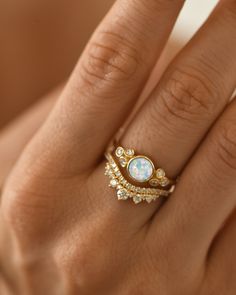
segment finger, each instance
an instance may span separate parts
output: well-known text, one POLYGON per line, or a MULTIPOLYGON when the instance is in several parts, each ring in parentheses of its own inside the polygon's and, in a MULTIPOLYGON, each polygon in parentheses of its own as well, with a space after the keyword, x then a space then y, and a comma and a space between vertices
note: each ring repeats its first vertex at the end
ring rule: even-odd
POLYGON ((191 255, 191 258, 198 257, 199 252, 206 256, 210 245, 217 233, 224 223, 234 210, 236 203, 235 193, 236 189, 236 184, 235 180, 236 174, 236 101, 233 101, 217 122, 198 151, 185 170, 174 194, 155 218, 151 232, 163 231, 164 227, 166 226, 165 234, 167 239, 178 238, 178 242, 175 246, 182 255, 191 255))
MULTIPOLYGON (((236 13, 235 3, 227 1, 217 7, 207 22, 188 45, 173 62, 155 90, 127 129, 121 141, 121 146, 134 148, 137 154, 145 155, 151 158, 157 166, 165 169, 168 177, 175 178, 184 167, 208 131, 210 127, 225 107, 235 87, 236 81, 236 63, 234 45, 236 46, 235 30, 236 20, 233 16, 232 12, 236 13), (215 35, 220 42, 215 43, 215 35)), ((131 203, 129 207, 126 202, 116 206, 122 207, 122 214, 128 214, 130 220, 135 220, 137 227, 147 222, 160 205, 161 199, 146 206, 141 205, 134 211, 131 203)), ((104 204, 110 196, 107 191, 102 201, 102 194, 97 202, 104 204)), ((96 174, 102 173, 103 166, 96 174)), ((115 202, 110 201, 113 207, 115 202)))
POLYGON ((172 178, 177 176, 211 125, 226 105, 235 88, 236 78, 235 74, 236 68, 235 50, 236 42, 236 35, 235 31, 236 19, 233 15, 236 11, 235 2, 229 1, 223 5, 218 6, 216 10, 207 22, 188 45, 179 55, 170 66, 159 84, 143 108, 129 127, 122 141, 122 145, 130 147, 135 147, 140 153, 144 153, 152 157, 157 164, 165 169, 172 178))
POLYGON ((5 180, 10 171, 24 148, 44 122, 52 108, 55 104, 56 100, 59 96, 62 90, 62 86, 59 86, 43 98, 35 105, 21 115, 5 128, 4 128, 0 134, 0 161, 1 165, 0 174, 0 188, 2 187, 5 180))
MULTIPOLYGON (((236 19, 233 15, 236 14, 236 9, 235 2, 227 1, 219 5, 206 23, 187 46, 172 63, 157 87, 153 92, 150 98, 137 115, 127 130, 121 141, 122 146, 135 148, 138 154, 143 154, 151 158, 158 167, 164 168, 167 174, 171 178, 176 178, 191 156, 214 121, 224 108, 233 92, 236 82, 236 62, 235 55, 236 37, 235 33, 236 19)), ((149 218, 151 213, 160 205, 158 201, 143 211, 143 218, 149 218)))
MULTIPOLYGON (((37 150, 43 151, 47 149, 47 156, 50 152, 51 159, 50 168, 56 167, 56 172, 60 174, 60 169, 65 173, 77 173, 93 163, 102 155, 106 146, 117 130, 123 123, 133 106, 149 75, 151 70, 167 39, 180 9, 184 1, 180 0, 171 1, 155 0, 134 0, 130 1, 118 0, 90 40, 60 100, 45 127, 45 131, 37 142, 37 150), (81 153, 86 153, 86 157, 81 157, 81 153)), ((34 150, 32 156, 33 161, 35 157, 34 150)))
POLYGON ((210 280, 214 276, 214 287, 216 291, 219 287, 223 290, 229 290, 228 294, 235 294, 236 284, 235 278, 236 270, 236 256, 235 252, 236 242, 236 212, 234 212, 223 227, 218 234, 211 247, 208 257, 208 276, 210 280))

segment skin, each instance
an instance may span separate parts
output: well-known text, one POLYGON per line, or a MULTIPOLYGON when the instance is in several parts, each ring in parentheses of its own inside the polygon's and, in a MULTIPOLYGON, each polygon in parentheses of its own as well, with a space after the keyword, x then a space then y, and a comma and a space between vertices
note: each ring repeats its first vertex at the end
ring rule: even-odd
POLYGON ((69 6, 67 0, 34 1, 28 0, 24 0, 23 4, 16 0, 7 1, 0 0, 0 38, 1 42, 0 51, 0 121, 0 128, 8 123, 25 109, 52 89, 67 79, 73 69, 78 58, 87 42, 90 35, 101 19, 115 0, 104 0, 100 1, 92 0, 79 0, 71 2, 69 6))
POLYGON ((236 84, 235 72, 236 68, 235 50, 236 2, 231 0, 222 1, 198 33, 173 61, 143 105, 135 114, 120 139, 122 145, 133 147, 140 153, 147 154, 172 177, 181 176, 174 194, 164 203, 141 204, 136 206, 130 202, 118 202, 114 196, 103 173, 105 163, 102 155, 109 142, 129 116, 161 52, 184 1, 164 1, 160 0, 132 1, 118 0, 91 39, 50 115, 27 146, 6 182, 2 196, 2 230, 8 233, 6 241, 8 255, 2 255, 1 263, 2 281, 8 294, 109 294, 201 294, 235 294, 236 257, 234 251, 236 242, 235 227, 236 121, 235 117, 236 109, 235 101, 230 99, 236 84))

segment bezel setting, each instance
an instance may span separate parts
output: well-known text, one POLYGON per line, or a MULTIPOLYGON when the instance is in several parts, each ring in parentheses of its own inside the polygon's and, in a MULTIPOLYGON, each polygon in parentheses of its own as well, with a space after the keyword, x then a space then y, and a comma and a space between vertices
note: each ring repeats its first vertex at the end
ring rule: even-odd
POLYGON ((122 168, 125 168, 128 176, 132 181, 149 185, 152 187, 166 188, 175 183, 175 182, 171 180, 167 177, 165 172, 162 168, 158 168, 156 169, 153 162, 149 157, 142 155, 135 155, 135 154, 134 150, 130 148, 126 149, 120 146, 118 147, 117 147, 115 151, 115 155, 118 159, 119 163, 122 168), (134 171, 131 171, 130 167, 135 160, 137 161, 138 159, 147 161, 146 162, 146 167, 141 165, 141 167, 137 168, 134 167, 134 171), (146 177, 145 178, 145 173, 147 173, 146 177), (140 169, 140 171, 137 170, 140 169))
POLYGON ((130 178, 131 178, 135 181, 142 183, 148 182, 153 176, 155 173, 155 167, 152 161, 147 157, 142 155, 138 155, 138 156, 133 157, 128 161, 127 166, 127 172, 130 178), (131 166, 133 162, 139 160, 139 159, 143 159, 148 163, 149 163, 152 171, 151 171, 150 175, 145 178, 142 179, 144 180, 139 179, 133 175, 132 174, 130 170, 130 166, 131 166))
POLYGON ((131 198, 135 204, 138 204, 145 201, 145 202, 150 203, 156 200, 161 197, 167 197, 175 190, 175 185, 172 185, 170 189, 166 190, 167 189, 153 188, 148 188, 137 186, 132 184, 127 180, 125 178, 120 169, 118 165, 111 154, 105 154, 108 161, 105 168, 105 175, 109 177, 110 180, 109 185, 112 188, 116 190, 116 196, 119 201, 125 201, 131 198))

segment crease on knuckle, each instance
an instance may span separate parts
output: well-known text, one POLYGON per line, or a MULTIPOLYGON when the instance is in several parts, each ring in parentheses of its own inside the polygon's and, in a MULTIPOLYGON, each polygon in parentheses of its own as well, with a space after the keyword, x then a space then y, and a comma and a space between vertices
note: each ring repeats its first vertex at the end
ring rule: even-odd
POLYGON ((226 169, 224 167, 223 170, 226 171, 230 171, 234 170, 236 173, 236 123, 231 121, 226 124, 221 126, 218 130, 218 134, 215 140, 216 144, 215 144, 217 156, 218 158, 226 169))
POLYGON ((26 192, 20 191, 18 189, 10 188, 6 187, 5 191, 4 192, 3 205, 2 203, 3 208, 3 212, 4 218, 10 225, 12 229, 14 229, 23 228, 26 212, 28 212, 29 208, 29 207, 25 201, 26 197, 26 192))
POLYGON ((91 277, 95 278, 94 279, 94 285, 96 282, 96 277, 99 281, 99 275, 96 276, 96 257, 97 257, 96 253, 91 245, 88 241, 84 241, 81 237, 76 239, 76 243, 72 241, 70 249, 68 249, 68 239, 65 241, 66 245, 61 245, 55 250, 54 259, 56 264, 61 271, 64 278, 67 282, 72 284, 76 286, 80 291, 90 290, 91 286, 90 281, 91 283, 91 277))
POLYGON ((86 81, 90 86, 98 88, 103 87, 104 84, 109 85, 113 88, 120 88, 120 82, 128 81, 134 77, 137 71, 139 65, 141 61, 138 52, 132 44, 117 33, 111 32, 101 32, 99 37, 97 41, 92 41, 89 46, 87 51, 87 55, 81 65, 81 75, 84 81, 86 81))
POLYGON ((28 240, 32 240, 38 233, 35 225, 41 226, 39 220, 43 220, 49 224, 53 224, 53 217, 50 213, 50 208, 54 206, 49 200, 49 196, 45 194, 38 193, 30 183, 26 184, 26 183, 21 185, 21 187, 14 187, 14 185, 7 185, 4 193, 2 205, 4 218, 18 237, 24 236, 26 233, 28 236, 28 240))
POLYGON ((201 74, 197 73, 190 73, 191 71, 176 69, 171 75, 171 77, 168 81, 165 86, 161 91, 160 96, 162 104, 165 110, 165 114, 167 113, 171 116, 188 121, 192 121, 195 117, 197 121, 205 116, 207 117, 214 112, 217 102, 217 93, 216 89, 211 89, 215 87, 209 86, 209 81, 205 81, 205 77, 201 78, 201 74))
POLYGON ((144 112, 145 120, 148 124, 150 126, 157 126, 161 125, 165 128, 161 128, 156 129, 148 128, 150 129, 145 128, 144 129, 145 125, 141 125, 137 132, 140 134, 144 134, 145 132, 145 141, 143 144, 145 145, 147 141, 151 143, 153 140, 153 136, 158 136, 159 139, 165 140, 167 131, 171 136, 174 136, 176 132, 175 127, 174 129, 172 125, 166 117, 166 112, 163 112, 163 110, 155 100, 151 100, 151 104, 148 110, 149 111, 144 112), (165 116, 165 120, 163 120, 163 116, 165 116), (166 130, 163 133, 162 130, 166 130))

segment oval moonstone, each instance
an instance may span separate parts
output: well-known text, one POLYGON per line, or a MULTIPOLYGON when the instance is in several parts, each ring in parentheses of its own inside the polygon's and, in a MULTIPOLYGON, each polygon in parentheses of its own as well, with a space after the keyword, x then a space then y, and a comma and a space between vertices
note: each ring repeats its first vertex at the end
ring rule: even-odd
POLYGON ((138 156, 130 160, 127 170, 128 169, 129 176, 136 181, 141 182, 145 182, 149 180, 153 174, 154 172, 154 168, 152 162, 148 159, 144 157, 140 156, 138 156))

